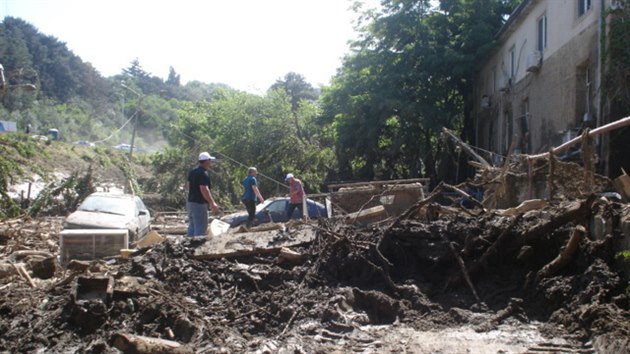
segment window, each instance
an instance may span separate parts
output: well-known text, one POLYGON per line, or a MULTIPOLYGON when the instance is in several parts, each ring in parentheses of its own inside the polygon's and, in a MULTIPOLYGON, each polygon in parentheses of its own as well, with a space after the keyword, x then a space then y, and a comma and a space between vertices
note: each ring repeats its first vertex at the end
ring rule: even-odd
POLYGON ((580 17, 582 16, 591 9, 591 0, 575 0, 577 1, 578 17, 580 17))
POLYGON ((537 38, 537 47, 538 51, 542 52, 547 46, 547 22, 546 15, 542 15, 538 20, 537 27, 538 40, 537 38))
POLYGON ((286 212, 287 208, 287 201, 285 200, 278 200, 280 201, 275 201, 268 206, 267 210, 272 213, 275 214, 282 214, 286 212))
POLYGON ((509 52, 510 58, 510 74, 509 78, 511 79, 515 78, 516 70, 516 63, 515 48, 513 45, 509 52))

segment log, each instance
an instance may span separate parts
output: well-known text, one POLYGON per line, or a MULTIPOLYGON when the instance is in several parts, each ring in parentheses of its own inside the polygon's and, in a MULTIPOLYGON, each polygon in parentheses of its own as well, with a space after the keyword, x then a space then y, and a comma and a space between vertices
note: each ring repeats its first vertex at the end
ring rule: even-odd
POLYGON ((295 263, 302 263, 305 257, 304 255, 294 251, 286 247, 282 247, 280 250, 278 257, 278 263, 286 262, 295 263))
POLYGON ((380 205, 357 212, 348 214, 345 219, 345 224, 352 224, 356 222, 363 223, 368 223, 376 221, 381 220, 387 217, 387 213, 384 206, 380 205))
POLYGON ((586 230, 582 225, 578 225, 574 230, 567 244, 560 252, 556 258, 546 265, 538 272, 536 277, 538 282, 541 279, 549 277, 555 274, 566 265, 570 261, 577 250, 579 243, 583 240, 586 230))
POLYGON ((22 258, 30 256, 40 256, 44 258, 51 258, 55 257, 49 252, 32 250, 19 250, 11 253, 10 256, 16 259, 22 258))
POLYGON ((157 338, 141 336, 118 332, 112 335, 110 342, 115 347, 126 354, 192 354, 193 350, 184 346, 178 342, 157 338))

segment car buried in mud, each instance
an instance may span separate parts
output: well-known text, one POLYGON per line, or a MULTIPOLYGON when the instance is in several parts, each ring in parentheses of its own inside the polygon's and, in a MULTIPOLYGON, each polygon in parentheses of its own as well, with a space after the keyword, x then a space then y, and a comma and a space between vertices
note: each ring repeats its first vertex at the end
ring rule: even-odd
POLYGON ((66 219, 63 226, 65 230, 72 229, 127 229, 129 233, 129 241, 132 242, 139 239, 150 231, 150 213, 141 199, 137 196, 119 193, 109 193, 97 192, 89 195, 79 206, 76 211, 69 215, 66 219))
MULTIPOLYGON (((273 222, 286 222, 290 220, 287 215, 289 204, 289 197, 278 197, 276 198, 269 198, 262 203, 257 205, 254 224, 259 224, 273 222)), ((326 207, 322 204, 307 198, 307 205, 308 215, 310 219, 324 218, 328 217, 326 207)), ((248 216, 246 210, 221 217, 221 221, 229 223, 231 227, 236 227, 247 222, 248 216)), ((296 207, 290 219, 300 219, 299 211, 296 207)))

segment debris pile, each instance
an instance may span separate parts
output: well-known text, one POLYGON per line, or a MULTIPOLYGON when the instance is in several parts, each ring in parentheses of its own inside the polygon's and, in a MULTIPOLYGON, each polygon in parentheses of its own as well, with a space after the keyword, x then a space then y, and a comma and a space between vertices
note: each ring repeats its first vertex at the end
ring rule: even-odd
MULTIPOLYGON (((460 189, 443 184, 397 217, 367 228, 334 220, 323 220, 309 226, 314 237, 292 245, 220 258, 199 256, 199 250, 214 241, 193 240, 177 235, 163 235, 167 240, 124 256, 91 262, 73 261, 61 269, 56 260, 61 219, 13 219, 0 223, 0 317, 0 350, 11 352, 161 353, 378 351, 397 346, 374 332, 375 325, 406 326, 425 331, 470 326, 478 333, 489 333, 507 324, 514 327, 540 322, 541 334, 566 341, 556 351, 568 346, 585 352, 625 350, 629 348, 630 320, 627 280, 618 269, 614 243, 622 237, 621 220, 629 215, 626 205, 593 196, 571 200, 555 200, 507 214, 478 205, 468 210, 445 207, 433 202, 440 191, 460 189), (592 221, 597 214, 612 223, 600 239, 594 239, 592 221)), ((281 238, 285 230, 271 230, 281 238)), ((542 340, 538 346, 552 345, 542 340)))

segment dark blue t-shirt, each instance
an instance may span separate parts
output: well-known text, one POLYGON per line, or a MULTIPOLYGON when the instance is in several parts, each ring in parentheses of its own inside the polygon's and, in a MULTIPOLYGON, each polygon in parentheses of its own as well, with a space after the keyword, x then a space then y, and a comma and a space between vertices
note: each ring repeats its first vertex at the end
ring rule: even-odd
POLYGON ((189 188, 188 201, 192 202, 201 203, 208 203, 203 196, 200 190, 200 186, 208 186, 208 188, 211 188, 211 182, 208 173, 203 167, 199 166, 189 172, 188 178, 189 188))
POLYGON ((249 175, 242 181, 242 185, 243 185, 245 190, 243 195, 241 199, 244 200, 249 200, 256 201, 256 196, 252 186, 256 186, 257 184, 256 178, 250 175, 249 175))

